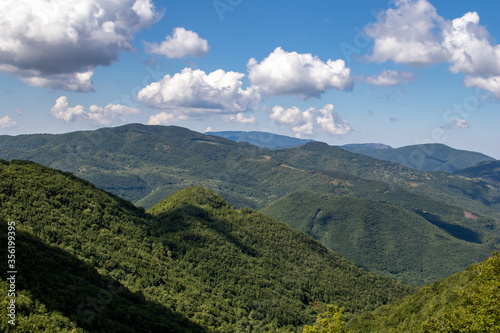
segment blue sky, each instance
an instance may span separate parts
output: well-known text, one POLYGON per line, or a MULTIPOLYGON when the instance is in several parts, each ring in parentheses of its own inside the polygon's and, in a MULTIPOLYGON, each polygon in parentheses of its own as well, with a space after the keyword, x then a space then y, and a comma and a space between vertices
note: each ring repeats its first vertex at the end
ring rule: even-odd
POLYGON ((124 0, 116 1, 70 0, 66 1, 18 0, 1 2, 0 8, 0 134, 59 133, 120 125, 133 122, 182 126, 198 131, 259 130, 323 141, 332 144, 379 142, 396 147, 420 143, 439 142, 455 148, 478 151, 500 159, 500 46, 499 1, 429 1, 425 0, 369 1, 270 1, 252 0, 180 1, 124 0))

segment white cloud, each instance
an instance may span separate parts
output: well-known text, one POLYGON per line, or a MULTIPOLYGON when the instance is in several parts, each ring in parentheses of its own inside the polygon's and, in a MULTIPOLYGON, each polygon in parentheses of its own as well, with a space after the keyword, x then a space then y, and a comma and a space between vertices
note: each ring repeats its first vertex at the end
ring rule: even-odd
POLYGON ((426 0, 396 0, 395 4, 396 8, 387 10, 380 15, 377 23, 365 27, 365 33, 374 40, 373 52, 367 59, 377 62, 393 61, 397 63, 403 63, 415 66, 423 66, 443 62, 451 64, 449 68, 452 73, 462 72, 466 75, 465 82, 466 86, 471 87, 475 86, 493 92, 496 98, 500 98, 500 88, 497 81, 500 76, 500 44, 492 45, 489 33, 485 27, 479 24, 479 15, 475 12, 469 12, 458 18, 447 20, 437 14, 436 9, 426 0))
POLYGON ((248 76, 252 85, 258 88, 260 92, 270 95, 296 95, 306 99, 314 96, 318 97, 328 89, 352 90, 353 86, 353 81, 350 74, 350 68, 347 68, 344 61, 340 59, 335 61, 329 59, 326 63, 322 61, 316 56, 309 54, 300 54, 296 52, 286 52, 279 46, 266 58, 259 63, 255 58, 251 58, 248 62, 247 66, 249 72, 248 76))
POLYGON ((167 75, 160 81, 152 83, 141 90, 138 94, 138 99, 145 105, 156 108, 167 109, 177 114, 184 114, 190 116, 201 116, 211 114, 223 113, 228 114, 241 112, 251 108, 261 100, 260 94, 254 88, 250 87, 243 89, 241 80, 245 74, 230 71, 226 72, 220 69, 213 72, 207 75, 204 71, 197 69, 185 68, 181 73, 177 73, 173 76, 167 75))
POLYGON ((89 111, 85 111, 83 106, 77 105, 74 107, 70 107, 66 96, 62 96, 57 99, 55 104, 51 109, 49 113, 57 119, 61 119, 67 122, 71 122, 77 120, 92 120, 103 125, 111 124, 116 119, 120 117, 122 121, 126 121, 125 115, 141 113, 139 109, 118 104, 109 104, 104 107, 100 107, 96 105, 90 105, 89 111))
POLYGON ((390 70, 383 70, 380 74, 373 76, 369 76, 360 78, 360 80, 373 85, 387 86, 391 86, 401 84, 407 84, 415 80, 415 76, 410 72, 390 70))
POLYGON ((257 122, 255 117, 253 116, 245 117, 244 113, 236 113, 238 114, 222 115, 221 119, 227 122, 236 122, 246 124, 256 124, 257 122))
POLYGON ((124 116, 131 114, 136 114, 140 113, 140 109, 134 107, 130 107, 118 104, 112 104, 110 103, 104 107, 100 107, 96 105, 91 105, 86 115, 88 119, 93 120, 101 124, 106 125, 111 123, 115 119, 121 117, 123 122, 125 120, 124 116))
POLYGON ((91 78, 97 66, 107 66, 117 59, 120 51, 133 50, 132 43, 135 33, 157 21, 162 16, 155 9, 151 0, 105 0, 101 1, 85 0, 49 1, 43 0, 0 1, 0 24, 2 28, 0 35, 0 71, 17 76, 27 84, 46 88, 79 91, 93 91, 91 78))
POLYGON ((365 33, 370 37, 374 39, 373 54, 368 57, 369 61, 380 62, 393 61, 397 63, 405 63, 414 66, 423 66, 432 64, 443 61, 448 58, 448 52, 439 42, 436 30, 440 28, 444 22, 444 19, 438 15, 435 8, 426 0, 395 0, 396 9, 389 9, 379 16, 378 22, 372 25, 365 27, 365 33))
POLYGON ((346 119, 344 119, 339 115, 333 111, 335 106, 331 104, 328 104, 318 111, 320 115, 316 118, 317 123, 323 131, 331 134, 340 135, 345 135, 349 133, 351 129, 346 119))
POLYGON ((167 125, 177 121, 187 119, 188 117, 183 115, 177 116, 171 113, 164 112, 160 112, 160 113, 150 116, 148 123, 150 125, 167 125))
POLYGON ((298 107, 292 107, 286 109, 278 105, 272 108, 272 111, 269 118, 274 120, 277 124, 289 126, 297 135, 305 134, 310 135, 317 131, 322 131, 331 134, 340 135, 344 135, 350 132, 351 129, 347 121, 334 112, 334 106, 331 104, 326 104, 322 109, 317 109, 312 107, 302 112, 298 107))
POLYGON ((500 76, 480 77, 466 76, 464 80, 466 87, 478 87, 485 90, 489 91, 493 93, 497 99, 500 99, 500 76))
POLYGON ((208 52, 209 48, 207 40, 200 38, 197 33, 179 26, 173 30, 172 36, 167 36, 165 41, 164 41, 159 45, 156 43, 145 43, 147 48, 147 52, 151 53, 164 55, 169 58, 182 58, 186 56, 200 57, 204 55, 208 52))
POLYGON ((470 124, 465 120, 467 119, 461 118, 455 118, 454 121, 455 126, 459 128, 469 128, 470 124))
POLYGON ((462 18, 457 18, 447 23, 446 27, 443 32, 444 39, 443 44, 450 53, 450 72, 455 73, 461 72, 471 75, 500 75, 500 45, 492 46, 489 40, 490 35, 485 27, 479 25, 479 15, 475 12, 468 12, 462 18))
POLYGON ((2 129, 14 127, 17 125, 15 121, 10 118, 10 116, 6 116, 0 119, 0 128, 4 128, 2 129))
POLYGON ((83 106, 79 105, 74 107, 70 107, 66 96, 60 96, 56 101, 55 105, 51 109, 49 113, 57 119, 61 119, 67 122, 74 121, 79 118, 85 118, 85 112, 83 106))

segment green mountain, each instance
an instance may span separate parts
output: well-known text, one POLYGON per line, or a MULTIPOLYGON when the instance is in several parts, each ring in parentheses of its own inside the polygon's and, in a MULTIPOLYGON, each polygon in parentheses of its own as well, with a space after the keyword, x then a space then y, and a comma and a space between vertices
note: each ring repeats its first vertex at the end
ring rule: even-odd
POLYGON ((423 144, 407 146, 393 149, 382 149, 368 145, 347 145, 340 147, 349 151, 366 155, 371 157, 396 163, 424 172, 433 171, 442 171, 452 173, 458 170, 473 166, 478 163, 486 161, 494 161, 494 159, 486 155, 480 153, 455 149, 442 144, 423 144))
MULTIPOLYGON (((57 135, 44 135, 0 136, 0 157, 8 159, 27 159, 52 167, 69 171, 96 184, 99 188, 104 189, 144 207, 149 208, 164 198, 190 186, 201 186, 210 188, 225 198, 233 206, 260 209, 295 191, 307 189, 318 192, 369 200, 375 203, 393 205, 417 215, 459 240, 483 246, 500 243, 500 189, 482 181, 440 172, 424 173, 393 163, 375 159, 317 142, 312 142, 297 148, 270 150, 209 135, 205 135, 175 126, 149 126, 137 124, 130 124, 125 126, 57 135)), ((441 274, 433 275, 427 270, 426 275, 415 278, 416 284, 435 281, 441 274)), ((453 263, 445 267, 464 267, 468 262, 453 263)))
POLYGON ((500 331, 500 311, 498 306, 500 299, 498 291, 500 287, 500 255, 496 252, 492 257, 479 264, 472 265, 464 271, 428 286, 424 287, 414 294, 396 302, 379 308, 372 312, 365 313, 349 321, 346 326, 346 332, 390 332, 496 332, 500 331))
POLYGON ((480 163, 471 167, 460 170, 455 172, 455 175, 483 181, 496 186, 500 186, 500 161, 496 160, 497 161, 489 161, 480 163))
MULTIPOLYGON (((149 126, 137 124, 130 124, 119 127, 55 135, 41 135, 0 136, 0 158, 29 160, 58 169, 71 172, 90 181, 100 187, 146 208, 181 189, 194 185, 210 187, 226 198, 231 204, 259 209, 281 197, 296 190, 307 188, 329 192, 350 192, 346 174, 362 179, 379 181, 421 195, 480 214, 500 219, 500 190, 489 187, 482 183, 443 173, 424 173, 392 163, 375 159, 317 142, 312 142, 297 148, 274 150, 263 149, 244 143, 238 143, 215 136, 205 135, 175 126, 149 126)), ((364 185, 358 192, 373 191, 374 183, 358 181, 364 185)))
POLYGON ((383 149, 393 149, 393 147, 380 143, 366 143, 362 144, 348 144, 340 146, 338 147, 354 152, 359 153, 359 150, 367 150, 372 149, 376 150, 383 149))
MULTIPOLYGON (((181 191, 157 204, 147 212, 69 173, 61 172, 30 162, 20 161, 2 162, 0 166, 0 217, 1 221, 16 222, 16 257, 18 304, 18 330, 35 330, 93 332, 159 332, 201 332, 205 331, 230 332, 298 331, 304 324, 312 323, 325 304, 334 304, 345 308, 349 318, 409 294, 414 289, 365 271, 301 232, 252 210, 234 208, 211 190, 193 187, 181 191)), ((6 307, 2 305, 0 325, 6 332, 13 329, 7 324, 6 307)), ((0 288, 6 289, 6 260, 2 260, 0 288)), ((6 294, 2 292, 2 304, 9 300, 6 294)), ((2 234, 6 232, 5 222, 1 222, 2 234)))
POLYGON ((265 207, 262 212, 276 219, 283 221, 292 227, 306 233, 358 265, 376 273, 391 277, 416 286, 421 286, 444 278, 463 269, 472 263, 483 260, 495 249, 495 245, 479 231, 480 225, 486 223, 485 218, 476 217, 475 221, 455 219, 451 223, 440 221, 438 217, 431 218, 430 214, 368 199, 332 195, 305 190, 301 190, 293 193, 265 207), (476 229, 472 229, 472 224, 476 224, 476 229))
POLYGON ((270 133, 269 132, 253 131, 248 132, 242 131, 221 131, 217 132, 206 132, 205 135, 212 135, 221 137, 237 142, 246 142, 259 147, 273 149, 280 149, 297 147, 306 144, 315 140, 302 139, 281 135, 270 133))

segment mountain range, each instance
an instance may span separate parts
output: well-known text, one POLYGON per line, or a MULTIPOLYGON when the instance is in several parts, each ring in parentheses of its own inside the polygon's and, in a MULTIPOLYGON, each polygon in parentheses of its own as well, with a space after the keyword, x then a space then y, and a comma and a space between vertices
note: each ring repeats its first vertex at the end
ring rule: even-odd
MULTIPOLYGON (((248 209, 236 209, 208 188, 192 187, 182 190, 158 203, 147 212, 70 174, 25 161, 0 161, 0 224, 4 235, 7 231, 7 223, 16 227, 16 285, 17 327, 7 324, 6 306, 2 306, 0 325, 3 332, 45 331, 56 332, 231 332, 239 331, 260 332, 295 332, 305 324, 312 323, 316 315, 328 304, 338 304, 345 308, 348 318, 411 294, 414 289, 393 280, 368 273, 308 236, 262 214, 248 209)), ((2 260, 0 289, 8 291, 6 260, 2 260)), ((2 292, 2 305, 9 302, 8 292, 2 292)))
MULTIPOLYGON (((413 145, 396 148, 380 143, 366 143, 364 144, 346 144, 339 147, 348 151, 361 154, 382 160, 398 163, 402 165, 416 170, 425 172, 432 171, 441 171, 451 173, 467 168, 471 167, 479 163, 487 161, 495 161, 495 159, 484 154, 470 151, 455 149, 442 144, 427 144, 413 145)), ((267 132, 221 131, 223 132, 208 132, 204 134, 219 136, 237 142, 246 142, 259 147, 274 149, 292 148, 301 146, 314 140, 301 139, 267 132)))
MULTIPOLYGON (((498 298, 500 257, 496 252, 482 263, 473 265, 461 272, 417 290, 390 279, 366 272, 301 232, 248 208, 236 209, 211 190, 199 187, 191 187, 178 192, 155 205, 148 212, 69 173, 51 169, 32 162, 0 160, 0 231, 5 236, 9 226, 15 225, 16 261, 16 326, 9 325, 6 305, 1 308, 0 329, 5 332, 49 331, 58 332, 300 332, 304 324, 313 324, 315 315, 327 321, 347 321, 344 332, 441 332, 443 325, 455 331, 491 331, 499 322, 498 298), (341 308, 342 316, 330 318, 324 313, 329 303, 341 308)), ((2 305, 10 303, 6 261, 0 263, 2 305)), ((325 198, 332 200, 343 200, 347 198, 325 198)))
MULTIPOLYGON (((8 160, 17 159, 29 160, 69 172, 86 179, 103 189, 146 208, 152 207, 160 201, 182 189, 193 186, 209 187, 237 208, 245 207, 259 209, 314 237, 366 269, 399 279, 417 286, 433 282, 463 269, 474 262, 482 260, 495 249, 500 240, 498 222, 500 218, 500 192, 498 187, 478 179, 444 173, 421 172, 393 163, 375 159, 317 142, 311 142, 296 148, 270 150, 245 143, 237 143, 220 137, 198 133, 175 126, 151 126, 132 124, 119 127, 55 135, 0 136, 0 157, 8 160), (364 244, 355 250, 347 241, 341 246, 328 234, 336 224, 355 224, 359 234, 355 241, 364 244), (372 207, 376 212, 368 233, 364 221, 370 213, 359 215, 360 207, 372 207), (408 240, 415 244, 421 239, 419 251, 394 251, 408 240), (311 199, 320 205, 316 208, 330 214, 314 216, 315 212, 301 203, 311 199), (299 222, 278 213, 287 209, 307 219, 299 222), (336 197, 347 197, 341 218, 335 218, 339 203, 336 197), (417 237, 409 232, 391 232, 391 228, 402 231, 400 221, 416 232, 425 231, 417 237), (319 217, 322 227, 307 228, 304 226, 319 217), (365 242, 371 233, 378 235, 378 242, 365 242), (295 192, 304 190, 315 192, 297 192, 301 195, 288 196, 295 192), (432 244, 425 252, 422 244, 432 244), (387 218, 395 214, 398 218, 387 218)), ((349 229, 337 227, 339 239, 349 239, 349 229)))

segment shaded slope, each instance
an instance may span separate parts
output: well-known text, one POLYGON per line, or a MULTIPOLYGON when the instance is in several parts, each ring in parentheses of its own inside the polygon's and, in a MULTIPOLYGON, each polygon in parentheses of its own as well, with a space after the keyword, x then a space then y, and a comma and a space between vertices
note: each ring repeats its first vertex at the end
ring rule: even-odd
POLYGON ((420 145, 414 145, 391 149, 378 149, 368 146, 348 145, 340 147, 349 151, 366 155, 371 157, 396 163, 424 172, 433 171, 442 171, 450 173, 469 167, 481 162, 488 161, 493 161, 494 159, 481 153, 455 149, 442 144, 422 144, 420 145))
POLYGON ((486 162, 483 162, 468 168, 456 171, 455 175, 481 180, 489 183, 495 186, 500 186, 500 161, 490 161, 486 162))
POLYGON ((500 312, 498 306, 500 300, 498 291, 500 287, 500 257, 498 253, 494 253, 492 257, 479 264, 472 265, 463 271, 431 285, 424 287, 414 294, 394 303, 379 308, 372 312, 366 313, 351 320, 347 325, 347 332, 410 332, 499 332, 500 312))
POLYGON ((458 224, 432 220, 424 212, 417 213, 407 209, 366 199, 336 196, 308 191, 297 191, 273 203, 262 210, 266 214, 310 235, 326 246, 338 252, 346 258, 371 271, 398 279, 410 284, 422 286, 446 277, 465 268, 472 263, 482 260, 489 255, 494 247, 493 243, 480 244, 478 233, 458 224))
MULTIPOLYGON (((6 304, 11 299, 8 295, 8 286, 6 282, 6 260, 2 260, 0 287, 2 289, 0 329, 4 332, 107 332, 157 332, 161 331, 178 332, 206 332, 202 328, 190 322, 184 317, 155 302, 147 301, 141 291, 132 292, 112 277, 100 274, 92 265, 58 247, 48 245, 29 233, 18 229, 15 240, 17 269, 16 280, 16 326, 7 323, 6 304)), ((7 223, 3 220, 0 224, 2 234, 7 233, 7 223)))
MULTIPOLYGON (((16 222, 19 231, 33 234, 38 240, 32 242, 34 251, 48 252, 50 257, 59 258, 69 255, 83 262, 99 273, 97 287, 112 279, 126 288, 143 304, 159 304, 158 314, 164 311, 183 320, 168 323, 220 332, 248 331, 253 332, 269 331, 286 332, 298 330, 300 326, 313 321, 318 309, 309 303, 331 303, 346 307, 350 316, 400 298, 412 292, 411 288, 360 269, 306 235, 250 209, 236 210, 212 191, 197 187, 184 190, 158 204, 147 214, 127 202, 97 188, 91 184, 68 173, 57 172, 29 161, 0 162, 0 218, 16 222)), ((57 264, 49 263, 52 280, 62 279, 66 285, 72 285, 71 279, 78 279, 81 271, 76 269, 76 277, 67 277, 65 268, 58 276, 57 264)), ((71 269, 80 265, 70 259, 61 259, 61 265, 68 265, 71 269)), ((125 307, 127 302, 116 299, 118 309, 125 307)), ((71 288, 66 288, 65 299, 72 296, 71 288)), ((62 314, 71 319, 71 304, 67 313, 62 314)), ((88 285, 91 293, 100 291, 88 285)), ((46 297, 52 297, 50 287, 46 297)), ((105 330, 102 325, 94 330, 105 330)))

